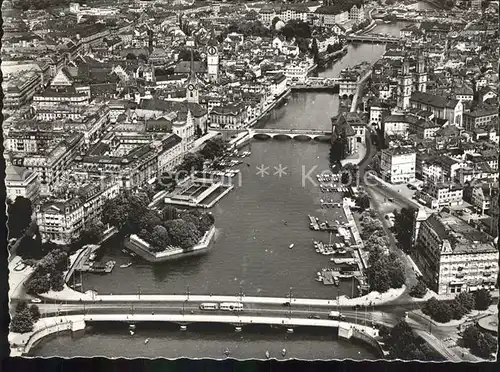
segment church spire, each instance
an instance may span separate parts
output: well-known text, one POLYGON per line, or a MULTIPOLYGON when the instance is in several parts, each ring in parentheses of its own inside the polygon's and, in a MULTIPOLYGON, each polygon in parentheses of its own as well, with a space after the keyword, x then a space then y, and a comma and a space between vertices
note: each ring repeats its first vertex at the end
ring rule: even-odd
POLYGON ((194 61, 193 49, 191 47, 190 52, 190 74, 188 82, 189 84, 193 84, 193 85, 197 83, 194 61))

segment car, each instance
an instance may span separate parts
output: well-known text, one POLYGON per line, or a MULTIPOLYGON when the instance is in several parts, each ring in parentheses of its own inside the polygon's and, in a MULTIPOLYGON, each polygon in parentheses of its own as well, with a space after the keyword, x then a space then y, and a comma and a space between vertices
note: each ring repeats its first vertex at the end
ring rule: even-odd
POLYGON ((42 301, 42 300, 38 298, 34 298, 30 301, 33 303, 41 303, 42 301))
POLYGON ((390 202, 394 202, 394 199, 392 198, 388 198, 389 203, 390 202))
POLYGON ((353 306, 352 305, 352 310, 358 310, 362 308, 362 306, 358 304, 353 306))
POLYGON ((312 314, 307 317, 310 319, 320 319, 320 316, 315 314, 312 314))
POLYGON ((285 302, 281 305, 284 307, 288 307, 291 306, 290 302, 285 302))

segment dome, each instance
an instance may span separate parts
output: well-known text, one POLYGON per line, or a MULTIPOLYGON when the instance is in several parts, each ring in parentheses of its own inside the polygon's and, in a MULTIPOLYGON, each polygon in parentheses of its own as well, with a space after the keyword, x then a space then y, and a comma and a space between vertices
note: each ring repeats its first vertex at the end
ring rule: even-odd
POLYGON ((282 21, 280 20, 276 23, 275 28, 278 31, 282 29, 285 25, 286 24, 282 21))

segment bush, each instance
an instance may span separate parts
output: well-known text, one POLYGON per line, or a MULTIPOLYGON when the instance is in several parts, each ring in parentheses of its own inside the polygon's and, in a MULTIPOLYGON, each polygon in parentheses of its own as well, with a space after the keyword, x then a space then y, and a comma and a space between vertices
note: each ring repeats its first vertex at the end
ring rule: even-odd
POLYGON ((426 285, 423 280, 420 279, 417 284, 412 287, 409 293, 410 295, 411 296, 417 298, 423 298, 427 292, 427 288, 426 285))
POLYGON ((452 319, 453 311, 451 307, 445 303, 440 301, 433 297, 427 301, 422 310, 425 314, 429 315, 432 319, 440 323, 447 323, 452 319))
POLYGON ((476 310, 486 310, 491 305, 492 301, 491 295, 489 291, 486 289, 480 289, 474 293, 474 297, 475 307, 476 310))
POLYGON ((29 308, 25 308, 19 312, 16 312, 11 321, 10 328, 12 332, 21 333, 25 333, 33 331, 33 320, 29 308))
POLYGON ((37 322, 40 318, 41 315, 39 309, 37 305, 31 305, 29 309, 33 322, 37 322))

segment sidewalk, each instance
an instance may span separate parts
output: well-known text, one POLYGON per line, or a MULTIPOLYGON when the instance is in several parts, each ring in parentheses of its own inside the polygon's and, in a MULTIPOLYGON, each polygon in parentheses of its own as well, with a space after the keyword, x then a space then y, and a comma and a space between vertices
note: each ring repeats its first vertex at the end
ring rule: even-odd
POLYGON ((27 266, 21 270, 16 270, 17 267, 22 267, 23 261, 21 257, 15 255, 12 259, 8 266, 9 272, 9 276, 8 280, 9 284, 9 290, 8 294, 10 299, 15 299, 24 297, 25 292, 24 287, 24 283, 27 281, 34 271, 34 267, 27 266))
MULTIPOLYGON (((50 291, 39 296, 47 300, 63 301, 106 302, 180 302, 188 301, 197 302, 238 302, 256 304, 267 304, 280 305, 286 302, 290 302, 290 297, 266 297, 202 295, 172 295, 103 295, 93 294, 91 290, 84 293, 76 291, 65 285, 63 291, 58 292, 50 291)), ((367 306, 378 305, 393 301, 403 294, 406 288, 404 285, 401 289, 391 289, 385 293, 372 292, 364 296, 352 299, 349 299, 344 296, 340 296, 338 301, 335 299, 314 299, 292 298, 291 302, 292 304, 307 306, 323 306, 327 307, 342 306, 355 306, 353 305, 367 306)))

